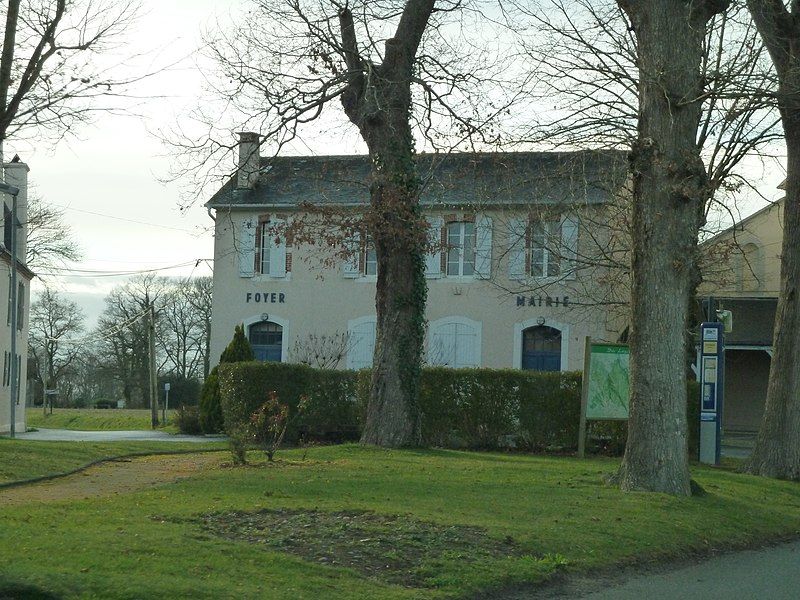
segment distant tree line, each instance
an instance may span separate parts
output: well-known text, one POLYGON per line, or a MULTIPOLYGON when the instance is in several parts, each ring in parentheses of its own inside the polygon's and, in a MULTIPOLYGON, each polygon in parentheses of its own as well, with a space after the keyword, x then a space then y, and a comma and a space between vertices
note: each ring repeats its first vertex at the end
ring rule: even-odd
POLYGON ((28 380, 34 404, 42 404, 44 388, 56 391, 54 406, 94 406, 99 402, 125 401, 126 407, 141 408, 149 406, 149 361, 147 315, 152 304, 155 314, 156 363, 160 390, 163 394, 164 383, 170 382, 170 405, 197 404, 200 387, 209 370, 210 321, 211 317, 211 277, 176 279, 148 274, 136 277, 112 289, 105 300, 106 306, 94 330, 86 331, 84 313, 77 305, 51 288, 46 288, 31 305, 28 380))

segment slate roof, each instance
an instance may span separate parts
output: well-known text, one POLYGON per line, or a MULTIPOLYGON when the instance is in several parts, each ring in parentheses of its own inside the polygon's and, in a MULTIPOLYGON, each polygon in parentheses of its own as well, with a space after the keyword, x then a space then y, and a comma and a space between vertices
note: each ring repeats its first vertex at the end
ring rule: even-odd
MULTIPOLYGON (((421 154, 417 157, 418 170, 425 183, 421 198, 423 205, 462 206, 509 205, 536 203, 549 204, 568 202, 602 203, 622 184, 627 172, 627 161, 624 152, 581 151, 577 152, 528 152, 421 154)), ((295 206, 300 203, 338 206, 363 205, 369 202, 370 161, 367 155, 344 155, 340 156, 285 156, 261 159, 262 171, 253 189, 237 189, 235 176, 211 197, 206 206, 217 209, 225 208, 269 206, 295 206)))

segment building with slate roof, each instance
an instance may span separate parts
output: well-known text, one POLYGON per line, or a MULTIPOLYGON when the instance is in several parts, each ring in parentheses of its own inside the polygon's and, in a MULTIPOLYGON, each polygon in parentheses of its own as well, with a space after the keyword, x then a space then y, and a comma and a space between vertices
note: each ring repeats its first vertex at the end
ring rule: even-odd
MULTIPOLYGON (((549 153, 543 152, 431 154, 417 156, 418 171, 423 180, 421 199, 432 242, 425 268, 428 285, 426 362, 456 367, 520 368, 542 370, 574 370, 582 367, 584 337, 616 341, 625 326, 589 290, 602 284, 596 268, 584 270, 587 258, 601 253, 609 235, 601 232, 607 205, 621 193, 626 175, 626 159, 622 153, 588 152, 549 153)), ((342 340, 344 346, 339 368, 370 367, 375 341, 375 256, 366 233, 351 232, 328 247, 287 242, 287 236, 275 232, 331 210, 357 215, 369 202, 370 165, 368 156, 259 157, 257 134, 240 133, 238 172, 206 203, 215 220, 215 259, 211 355, 216 360, 241 322, 259 360, 299 361, 309 345, 322 340, 342 340)))
POLYGON ((756 431, 760 424, 764 408, 773 344, 773 331, 780 285, 781 248, 783 239, 783 200, 769 205, 715 236, 702 245, 708 262, 703 268, 705 281, 700 290, 703 312, 707 313, 710 298, 712 310, 730 310, 733 317, 733 330, 725 335, 725 371, 726 383, 723 410, 723 427, 728 431, 756 431))

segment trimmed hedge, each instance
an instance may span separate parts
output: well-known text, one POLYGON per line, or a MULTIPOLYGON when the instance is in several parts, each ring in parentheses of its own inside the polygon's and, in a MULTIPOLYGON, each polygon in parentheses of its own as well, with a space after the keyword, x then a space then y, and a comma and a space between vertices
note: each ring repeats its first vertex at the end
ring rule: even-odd
POLYGON ((358 439, 360 431, 357 407, 354 401, 356 380, 354 372, 314 369, 306 365, 269 362, 220 363, 218 370, 223 418, 226 431, 230 433, 239 425, 247 421, 255 410, 267 401, 269 390, 277 393, 279 401, 289 407, 290 415, 285 440, 290 443, 297 442, 301 437, 318 440, 341 441, 358 439), (296 414, 299 401, 302 395, 310 397, 306 409, 300 416, 296 414))
MULTIPOLYGON (((489 449, 516 448, 538 451, 574 451, 577 446, 580 410, 581 374, 577 372, 540 372, 486 369, 456 369, 434 367, 423 369, 420 391, 422 445, 456 448, 489 449)), ((291 420, 286 439, 290 443, 304 437, 333 441, 358 439, 365 414, 371 375, 370 370, 354 371, 319 370, 303 365, 279 363, 245 362, 219 365, 219 378, 225 428, 229 431, 244 421, 265 401, 270 390, 275 390, 281 402, 287 404, 294 416, 301 395, 309 396, 306 412, 291 420)), ((621 421, 589 422, 589 450, 619 455, 624 449, 628 423, 621 421)), ((697 454, 699 423, 699 388, 696 382, 690 381, 688 415, 690 424, 689 442, 691 457, 697 454)))

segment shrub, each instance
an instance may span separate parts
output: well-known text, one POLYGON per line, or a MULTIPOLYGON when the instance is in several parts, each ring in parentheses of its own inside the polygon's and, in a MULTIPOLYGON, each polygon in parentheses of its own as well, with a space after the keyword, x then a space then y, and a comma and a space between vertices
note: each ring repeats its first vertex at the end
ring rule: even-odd
POLYGON ((220 396, 220 391, 218 373, 218 367, 214 367, 210 372, 204 383, 201 391, 199 409, 199 416, 201 428, 204 433, 217 433, 223 430, 223 420, 220 396))
MULTIPOLYGON (((253 442, 259 446, 265 453, 269 462, 273 461, 274 454, 281 446, 290 421, 289 416, 289 407, 279 401, 276 391, 269 391, 268 400, 253 412, 250 418, 249 427, 250 436, 253 442)), ((303 414, 308 398, 304 396, 300 398, 294 419, 303 414)))
POLYGON ((176 411, 173 420, 180 433, 191 435, 197 435, 203 432, 200 419, 200 412, 197 406, 191 406, 181 405, 176 411))
POLYGON ((267 392, 274 391, 289 410, 289 422, 286 433, 286 442, 295 443, 302 438, 330 441, 341 441, 347 439, 356 439, 360 430, 355 402, 355 372, 349 371, 317 370, 304 365, 268 362, 246 362, 219 365, 220 393, 225 430, 229 435, 243 424, 248 422, 253 412, 260 407, 267 392), (306 410, 299 414, 298 407, 303 396, 308 396, 306 410))
POLYGON ((220 357, 220 363, 225 363, 251 361, 255 358, 250 344, 244 333, 244 328, 242 324, 235 326, 234 337, 222 353, 220 357))
MULTIPOLYGON (((577 448, 580 414, 582 375, 577 372, 542 372, 484 369, 453 369, 436 367, 423 369, 420 388, 421 440, 424 446, 495 449, 516 448, 538 451, 573 451, 577 448)), ((295 442, 302 437, 332 441, 357 438, 364 420, 370 385, 371 372, 368 368, 358 372, 316 370, 302 365, 251 362, 220 366, 220 388, 226 430, 233 430, 260 406, 266 392, 273 389, 289 408, 291 423, 287 429, 286 441, 295 442), (299 398, 308 395, 306 411, 295 419, 299 398)), ((624 451, 628 424, 624 421, 589 421, 587 447, 591 451, 617 455, 624 451)), ((699 393, 696 381, 688 384, 689 401, 687 408, 690 456, 696 456, 699 425, 699 393)))
MULTIPOLYGON (((223 430, 223 420, 217 366, 209 374, 202 387, 200 398, 200 418, 204 433, 216 433, 223 430)), ((255 360, 252 348, 244 333, 244 328, 242 324, 235 326, 234 337, 220 356, 220 364, 255 360)))

